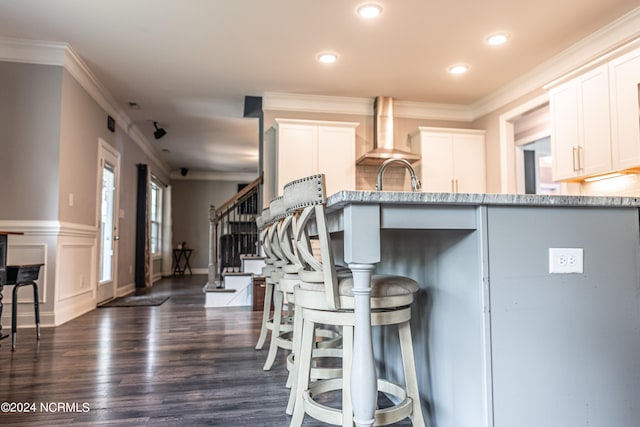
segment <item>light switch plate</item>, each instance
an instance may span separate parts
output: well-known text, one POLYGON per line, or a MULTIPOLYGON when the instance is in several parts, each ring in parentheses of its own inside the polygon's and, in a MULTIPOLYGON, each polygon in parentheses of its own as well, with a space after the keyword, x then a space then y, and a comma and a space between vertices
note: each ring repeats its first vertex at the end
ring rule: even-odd
POLYGON ((549 274, 583 274, 583 248, 549 248, 549 274))

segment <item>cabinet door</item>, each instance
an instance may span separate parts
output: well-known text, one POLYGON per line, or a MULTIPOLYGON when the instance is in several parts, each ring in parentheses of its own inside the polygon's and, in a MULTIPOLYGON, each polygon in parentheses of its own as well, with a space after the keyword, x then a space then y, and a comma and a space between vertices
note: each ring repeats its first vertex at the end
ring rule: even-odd
POLYGON ((465 193, 482 193, 486 192, 486 185, 485 150, 484 135, 463 135, 455 135, 453 140, 454 186, 456 192, 465 193))
POLYGON ((579 136, 579 175, 584 176, 607 172, 612 170, 609 101, 609 83, 607 66, 602 66, 584 75, 578 80, 579 112, 580 131, 579 136))
POLYGON ((294 180, 317 173, 317 158, 316 149, 317 127, 291 124, 283 125, 278 126, 277 137, 277 142, 276 187, 278 195, 283 195, 283 186, 294 180))
POLYGON ((422 190, 428 192, 455 192, 453 177, 453 138, 451 134, 425 133, 421 133, 421 161, 415 165, 421 168, 420 178, 422 182, 422 190))
POLYGON ((618 169, 640 166, 640 120, 639 115, 640 105, 639 101, 640 91, 640 49, 631 53, 612 61, 610 65, 611 97, 612 141, 613 168, 618 169))
POLYGON ((577 86, 576 82, 574 81, 552 90, 550 94, 550 111, 551 133, 552 159, 552 176, 554 181, 575 178, 577 175, 577 161, 579 141, 578 107, 577 86))
POLYGON ((325 173, 327 197, 341 190, 354 190, 356 169, 355 160, 355 129, 351 128, 327 126, 321 126, 318 128, 317 151, 318 162, 317 167, 317 173, 325 173))

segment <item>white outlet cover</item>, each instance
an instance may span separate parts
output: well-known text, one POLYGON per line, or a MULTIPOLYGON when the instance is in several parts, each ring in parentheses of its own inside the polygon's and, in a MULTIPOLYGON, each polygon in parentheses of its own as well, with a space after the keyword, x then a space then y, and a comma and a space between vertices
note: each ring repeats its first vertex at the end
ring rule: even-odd
POLYGON ((582 274, 584 267, 583 262, 583 248, 549 248, 549 274, 582 274))

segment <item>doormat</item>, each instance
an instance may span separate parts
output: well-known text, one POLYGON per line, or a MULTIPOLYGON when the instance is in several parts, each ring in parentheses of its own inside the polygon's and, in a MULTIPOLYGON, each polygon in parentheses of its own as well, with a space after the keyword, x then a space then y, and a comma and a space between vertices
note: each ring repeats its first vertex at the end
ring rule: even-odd
POLYGON ((115 299, 105 304, 98 306, 99 307, 124 307, 147 306, 158 306, 162 304, 169 299, 169 296, 160 296, 138 295, 133 295, 131 296, 127 296, 115 299))

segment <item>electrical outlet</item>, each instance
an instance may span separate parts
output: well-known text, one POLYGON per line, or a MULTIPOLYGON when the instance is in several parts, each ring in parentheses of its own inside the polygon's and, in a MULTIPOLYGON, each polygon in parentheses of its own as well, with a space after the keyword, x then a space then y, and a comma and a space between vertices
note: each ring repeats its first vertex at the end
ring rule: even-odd
POLYGON ((549 274, 570 274, 574 273, 581 274, 583 273, 583 248, 549 248, 549 274))

